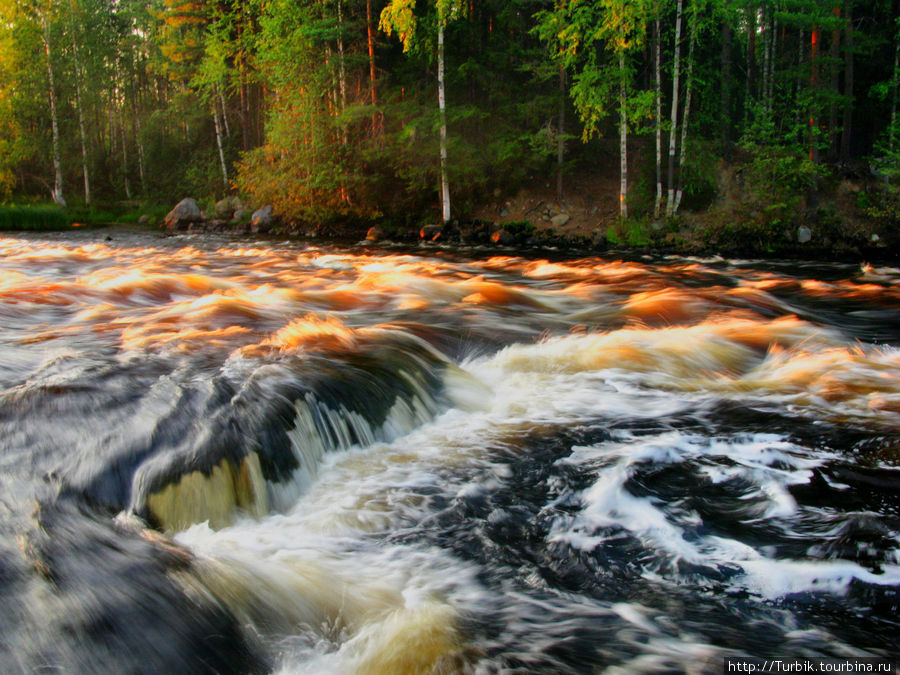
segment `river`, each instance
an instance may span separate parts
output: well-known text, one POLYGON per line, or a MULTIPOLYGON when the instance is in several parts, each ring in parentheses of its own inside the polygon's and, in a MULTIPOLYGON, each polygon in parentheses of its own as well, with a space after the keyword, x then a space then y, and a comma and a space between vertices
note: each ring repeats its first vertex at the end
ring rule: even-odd
POLYGON ((898 656, 900 644, 900 270, 866 265, 700 259, 533 258, 471 250, 382 250, 281 241, 112 231, 0 238, 0 672, 447 673, 718 672, 726 656, 786 657, 898 656))

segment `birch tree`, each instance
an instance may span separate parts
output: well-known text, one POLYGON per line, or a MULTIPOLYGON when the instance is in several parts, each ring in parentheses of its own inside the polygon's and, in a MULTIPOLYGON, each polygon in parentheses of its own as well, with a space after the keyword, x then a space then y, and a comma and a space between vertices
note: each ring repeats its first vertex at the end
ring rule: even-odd
MULTIPOLYGON (((442 221, 448 223, 451 215, 450 194, 448 175, 446 99, 445 92, 445 29, 450 22, 464 16, 467 9, 467 4, 458 0, 433 0, 436 13, 438 102, 440 125, 439 135, 440 173, 440 185, 442 221)), ((415 0, 392 0, 382 12, 380 26, 389 35, 396 32, 403 45, 404 51, 408 51, 416 39, 416 31, 418 19, 415 13, 415 0)))
POLYGON ((54 182, 51 194, 53 201, 60 206, 65 207, 66 203, 63 193, 63 185, 62 162, 60 146, 58 100, 52 53, 52 37, 50 17, 50 6, 36 6, 36 10, 40 24, 44 52, 48 86, 48 96, 51 119, 52 157, 54 172, 54 182))
POLYGON ((676 21, 674 44, 673 71, 668 156, 668 177, 667 194, 666 215, 668 219, 674 215, 675 191, 675 165, 676 143, 678 127, 678 119, 680 83, 681 34, 683 11, 683 0, 677 0, 676 21))
POLYGON ((79 13, 74 2, 70 2, 70 37, 72 49, 75 91, 75 100, 77 112, 82 162, 82 168, 85 205, 89 206, 91 202, 90 177, 86 135, 84 103, 82 94, 83 70, 81 60, 79 56, 79 36, 76 32, 79 13))
POLYGON ((683 196, 684 178, 684 170, 688 137, 688 126, 691 110, 692 95, 693 89, 695 60, 694 56, 698 35, 699 16, 702 8, 699 0, 692 3, 690 17, 688 59, 686 78, 685 99, 681 125, 681 131, 679 155, 679 166, 676 192, 672 215, 677 213, 683 196))
POLYGON ((585 141, 600 133, 601 122, 614 110, 618 113, 620 179, 618 200, 620 217, 628 216, 628 130, 649 114, 655 93, 635 91, 632 58, 644 42, 648 17, 651 6, 649 0, 632 1, 620 0, 594 0, 590 2, 571 0, 552 9, 538 14, 538 31, 541 37, 557 45, 556 55, 574 74, 570 91, 583 125, 585 141))

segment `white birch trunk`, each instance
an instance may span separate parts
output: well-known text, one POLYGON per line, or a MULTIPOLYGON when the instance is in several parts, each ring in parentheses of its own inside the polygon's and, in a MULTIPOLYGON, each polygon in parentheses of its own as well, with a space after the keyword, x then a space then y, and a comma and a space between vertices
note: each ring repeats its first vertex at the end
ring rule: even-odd
POLYGON ((671 125, 669 133, 668 178, 668 186, 666 212, 666 217, 672 217, 674 210, 675 186, 675 159, 680 83, 680 49, 683 8, 683 0, 678 0, 677 9, 674 54, 671 117, 671 125))
POLYGON ((446 224, 450 221, 450 195, 447 171, 447 131, 444 76, 444 31, 443 20, 439 17, 438 26, 438 94, 440 125, 440 163, 442 222, 446 224))
POLYGON ((42 14, 41 18, 48 78, 50 110, 51 114, 52 149, 54 172, 54 184, 51 196, 55 203, 63 208, 67 205, 63 195, 63 180, 62 175, 57 106, 55 82, 52 65, 50 39, 50 28, 46 14, 42 14))
POLYGON ((230 138, 231 136, 230 125, 227 112, 226 102, 220 85, 216 84, 216 93, 219 104, 221 107, 225 138, 230 138))
POLYGON ((80 141, 81 147, 85 205, 89 206, 91 201, 90 183, 84 115, 81 93, 81 71, 77 45, 74 35, 73 34, 72 42, 75 77, 75 95, 79 126, 80 141))
POLYGON ((627 205, 627 172, 628 168, 627 157, 627 121, 626 98, 626 86, 625 59, 624 52, 620 51, 619 55, 620 81, 620 192, 619 196, 620 204, 620 215, 622 219, 627 218, 628 214, 627 205))
POLYGON ((224 190, 227 192, 229 188, 229 181, 226 161, 223 147, 222 134, 223 132, 218 109, 218 105, 214 102, 213 104, 214 122, 216 141, 223 181, 224 190))

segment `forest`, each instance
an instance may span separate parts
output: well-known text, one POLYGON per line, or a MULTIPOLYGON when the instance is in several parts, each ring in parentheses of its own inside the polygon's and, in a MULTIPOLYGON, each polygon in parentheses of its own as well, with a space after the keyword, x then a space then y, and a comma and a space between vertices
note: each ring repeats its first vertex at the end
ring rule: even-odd
POLYGON ((847 230, 846 208, 890 234, 900 218, 898 91, 898 1, 890 0, 335 0, 0 0, 0 202, 21 204, 51 201, 75 214, 138 212, 191 195, 208 204, 231 194, 256 205, 271 204, 282 223, 383 222, 404 226, 472 219, 480 207, 538 183, 563 201, 581 176, 596 174, 612 178, 605 185, 617 207, 608 217, 621 223, 682 223, 686 213, 705 214, 694 223, 720 235, 738 221, 755 242, 778 237, 797 224, 847 230))

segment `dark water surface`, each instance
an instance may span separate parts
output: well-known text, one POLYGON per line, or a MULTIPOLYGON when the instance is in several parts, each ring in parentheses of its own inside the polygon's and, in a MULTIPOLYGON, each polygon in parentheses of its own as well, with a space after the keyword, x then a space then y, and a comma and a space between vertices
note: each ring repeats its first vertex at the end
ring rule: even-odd
POLYGON ((0 239, 0 672, 269 672, 286 673, 717 672, 726 656, 900 656, 900 270, 870 266, 671 259, 632 262, 595 258, 553 261, 434 250, 405 253, 275 242, 117 233, 114 242, 83 232, 56 238, 29 236, 0 239))

